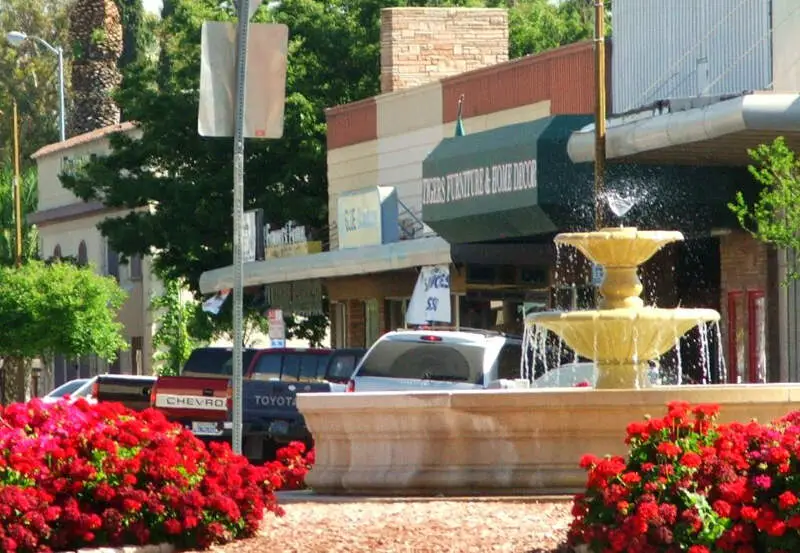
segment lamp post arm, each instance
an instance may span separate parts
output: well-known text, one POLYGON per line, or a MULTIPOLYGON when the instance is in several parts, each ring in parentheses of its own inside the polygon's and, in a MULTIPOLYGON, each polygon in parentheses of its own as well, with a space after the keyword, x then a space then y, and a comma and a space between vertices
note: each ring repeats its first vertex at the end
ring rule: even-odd
POLYGON ((56 55, 60 55, 61 49, 60 47, 55 47, 40 37, 32 36, 27 37, 30 38, 46 48, 52 53, 56 55))

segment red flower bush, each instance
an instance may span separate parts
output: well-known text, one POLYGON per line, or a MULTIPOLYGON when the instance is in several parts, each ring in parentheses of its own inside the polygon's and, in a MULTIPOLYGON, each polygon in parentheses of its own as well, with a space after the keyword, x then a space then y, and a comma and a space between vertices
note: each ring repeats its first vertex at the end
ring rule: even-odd
POLYGON ((253 535, 267 511, 282 515, 273 492, 288 482, 294 482, 302 472, 295 467, 305 465, 298 446, 283 452, 282 468, 273 464, 260 467, 253 466, 242 456, 234 455, 227 444, 211 444, 208 449, 186 429, 168 421, 155 409, 136 413, 114 402, 91 405, 84 401, 46 405, 36 399, 26 404, 13 404, 0 411, 0 549, 5 553, 45 552, 90 547, 171 542, 180 547, 201 548, 253 535))
POLYGON ((305 477, 313 466, 315 459, 315 452, 313 448, 306 452, 306 447, 304 443, 300 442, 292 442, 287 446, 278 450, 276 456, 276 460, 267 464, 267 470, 281 475, 282 479, 280 489, 289 490, 305 489, 305 477))
POLYGON ((800 412, 769 424, 748 423, 716 424, 718 407, 713 405, 692 407, 684 402, 672 402, 665 417, 630 424, 627 430, 628 458, 586 456, 580 463, 588 472, 587 490, 575 498, 569 538, 571 546, 585 544, 593 552, 667 553, 687 551, 691 553, 786 553, 800 549, 800 412))

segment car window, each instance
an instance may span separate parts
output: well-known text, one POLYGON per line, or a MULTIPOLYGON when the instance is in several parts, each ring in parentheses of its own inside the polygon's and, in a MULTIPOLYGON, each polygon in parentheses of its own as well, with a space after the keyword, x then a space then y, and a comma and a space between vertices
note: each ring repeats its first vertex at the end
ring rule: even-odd
MULTIPOLYGON (((182 374, 187 375, 193 374, 208 375, 224 375, 228 376, 232 375, 232 350, 227 348, 199 348, 192 351, 183 368, 182 374)), ((251 364, 257 350, 247 349, 243 353, 243 371, 246 371, 251 364)))
POLYGON ((281 378, 281 364, 283 355, 279 353, 265 353, 259 357, 253 371, 254 377, 260 380, 269 380, 273 379, 278 380, 281 378))
POLYGON ((284 359, 283 370, 281 376, 281 380, 286 381, 297 381, 299 377, 301 365, 301 356, 297 354, 285 354, 284 359))
POLYGON ((507 344, 502 347, 499 355, 497 365, 497 379, 507 379, 511 380, 520 378, 521 372, 521 359, 522 349, 520 344, 507 344))
POLYGON ((300 361, 299 379, 304 381, 307 380, 315 380, 324 368, 324 364, 322 365, 323 369, 320 369, 321 361, 326 357, 323 355, 312 354, 310 355, 299 355, 300 361))
POLYGON ((351 377, 357 362, 356 356, 353 354, 348 354, 346 355, 336 355, 331 362, 326 376, 328 380, 342 381, 347 380, 351 377))
POLYGON ((451 344, 439 342, 423 343, 412 341, 386 340, 378 343, 365 357, 357 376, 430 380, 483 384, 483 359, 484 349, 480 346, 461 344, 451 344))
POLYGON ((85 379, 78 379, 67 382, 56 388, 46 395, 49 397, 61 398, 66 395, 72 394, 88 381, 85 379))

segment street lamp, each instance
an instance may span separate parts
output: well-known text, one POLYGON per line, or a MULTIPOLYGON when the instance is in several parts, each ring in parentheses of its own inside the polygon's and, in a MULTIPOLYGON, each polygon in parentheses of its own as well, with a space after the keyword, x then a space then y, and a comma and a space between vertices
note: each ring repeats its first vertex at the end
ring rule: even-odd
POLYGON ((7 33, 6 38, 7 42, 13 47, 18 47, 27 39, 33 40, 43 46, 58 57, 59 98, 60 130, 60 141, 65 141, 65 126, 66 120, 65 105, 64 74, 63 51, 62 47, 54 47, 46 41, 38 37, 30 36, 23 32, 17 31, 12 31, 7 33))

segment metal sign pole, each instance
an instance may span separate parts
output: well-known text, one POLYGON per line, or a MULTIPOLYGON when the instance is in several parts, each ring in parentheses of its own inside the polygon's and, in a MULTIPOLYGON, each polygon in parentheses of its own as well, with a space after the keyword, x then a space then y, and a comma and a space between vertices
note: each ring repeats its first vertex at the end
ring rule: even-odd
POLYGON ((241 454, 242 450, 243 346, 243 260, 242 252, 244 205, 244 135, 247 48, 250 11, 250 0, 238 0, 238 18, 236 58, 236 85, 233 158, 234 171, 233 194, 233 287, 232 291, 233 311, 233 348, 232 371, 233 408, 232 419, 232 448, 235 453, 241 454))

